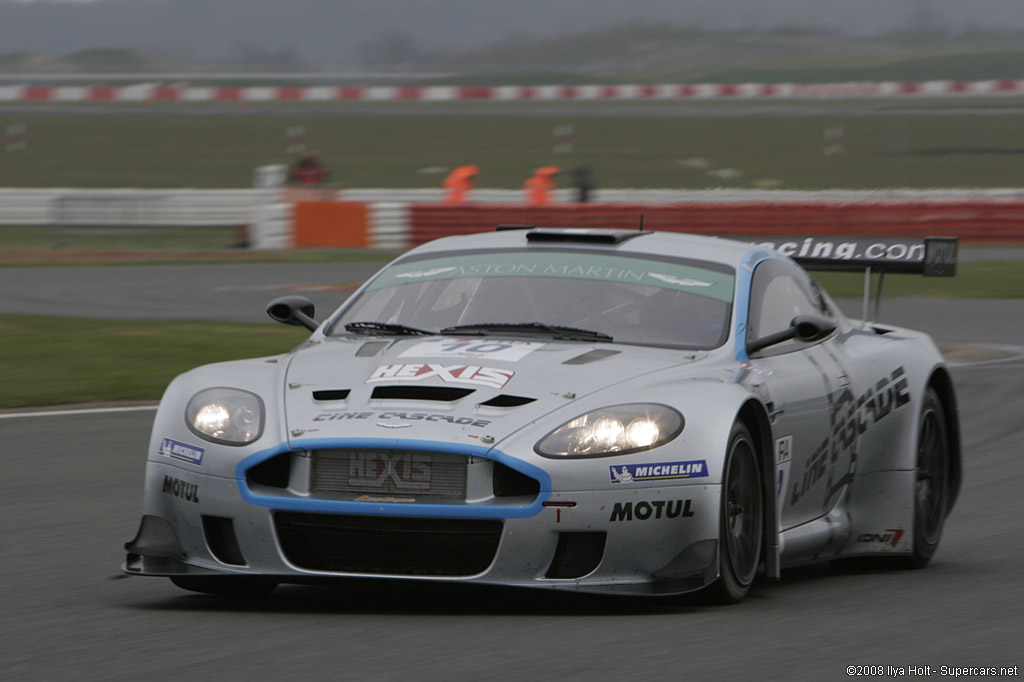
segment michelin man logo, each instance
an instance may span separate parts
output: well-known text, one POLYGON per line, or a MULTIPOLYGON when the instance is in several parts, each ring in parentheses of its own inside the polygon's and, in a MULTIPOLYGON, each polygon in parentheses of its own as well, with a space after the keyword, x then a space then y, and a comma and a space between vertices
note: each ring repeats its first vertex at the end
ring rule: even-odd
POLYGON ((620 471, 616 471, 614 466, 610 468, 615 483, 629 483, 633 481, 633 477, 627 466, 623 465, 620 471))

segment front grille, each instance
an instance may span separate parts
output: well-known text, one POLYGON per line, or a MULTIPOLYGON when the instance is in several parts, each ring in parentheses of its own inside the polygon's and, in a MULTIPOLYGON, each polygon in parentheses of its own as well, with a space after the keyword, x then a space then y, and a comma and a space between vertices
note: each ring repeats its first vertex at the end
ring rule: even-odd
POLYGON ((421 501, 465 501, 468 459, 464 456, 446 453, 398 450, 368 449, 328 449, 314 451, 312 458, 311 491, 316 496, 377 496, 384 495, 421 501))
POLYGON ((498 520, 441 519, 336 515, 288 512, 275 512, 274 519, 279 541, 288 561, 301 569, 337 572, 424 576, 467 576, 482 573, 492 562, 500 541, 502 522, 498 520))

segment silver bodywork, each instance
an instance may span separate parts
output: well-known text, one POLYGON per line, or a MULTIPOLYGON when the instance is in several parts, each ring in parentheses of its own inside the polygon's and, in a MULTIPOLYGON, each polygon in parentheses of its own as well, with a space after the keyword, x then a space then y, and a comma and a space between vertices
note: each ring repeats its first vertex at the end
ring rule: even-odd
POLYGON ((845 319, 824 296, 837 329, 826 338, 750 357, 746 350, 753 272, 768 262, 793 263, 772 251, 728 240, 658 233, 612 243, 527 243, 525 230, 440 239, 407 253, 397 262, 526 248, 625 254, 638 259, 678 254, 732 268, 734 285, 727 336, 717 348, 690 348, 496 334, 445 351, 442 337, 327 333, 363 291, 357 292, 298 348, 285 355, 204 366, 175 378, 161 401, 148 450, 143 513, 150 527, 130 546, 125 571, 143 575, 267 575, 286 583, 353 576, 462 581, 591 591, 661 594, 698 590, 717 579, 723 464, 731 428, 739 419, 747 424, 758 447, 765 492, 763 574, 776 578, 784 566, 839 557, 911 553, 916 449, 922 400, 928 385, 941 394, 951 420, 949 435, 958 477, 959 450, 952 387, 940 353, 927 334, 845 319), (378 566, 363 556, 360 570, 337 569, 299 555, 346 539, 333 521, 356 517, 363 524, 352 540, 389 532, 388 519, 430 533, 433 524, 488 521, 497 547, 459 569, 448 569, 443 556, 428 571, 412 566, 423 551, 378 566), (537 442, 568 421, 593 409, 631 403, 666 405, 678 410, 686 424, 667 444, 630 454, 562 459, 538 454, 537 442), (235 387, 259 396, 266 411, 260 438, 242 447, 211 442, 196 435, 183 417, 191 397, 210 387, 235 387), (444 453, 466 463, 465 500, 422 500, 423 472, 415 467, 421 453, 444 453), (317 459, 346 449, 376 453, 371 475, 353 475, 353 461, 341 459, 343 481, 330 493, 318 492, 312 470, 317 459), (375 398, 378 387, 472 388, 464 397, 420 399, 415 392, 375 398), (281 520, 290 522, 300 551, 283 547, 281 520), (513 481, 511 493, 496 495, 498 470, 513 481), (256 477, 254 467, 272 460, 285 463, 256 477), (489 368, 472 383, 466 366, 489 368), (493 344, 473 355, 474 342, 493 344))

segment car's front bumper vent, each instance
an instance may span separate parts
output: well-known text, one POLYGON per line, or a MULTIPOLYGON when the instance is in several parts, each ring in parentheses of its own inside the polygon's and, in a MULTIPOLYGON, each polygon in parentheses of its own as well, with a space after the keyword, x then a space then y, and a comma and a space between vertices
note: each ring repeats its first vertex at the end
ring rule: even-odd
POLYGON ((337 515, 289 512, 275 512, 274 518, 278 539, 287 560, 299 569, 332 572, 424 576, 469 576, 484 572, 493 561, 502 534, 502 522, 498 520, 456 519, 439 519, 337 515))
POLYGON ((216 559, 224 564, 241 566, 247 563, 240 549, 231 518, 202 515, 201 518, 204 536, 211 552, 216 559))
POLYGON ((554 557, 545 577, 552 579, 573 579, 580 578, 594 571, 598 566, 603 558, 606 541, 606 533, 602 532, 560 532, 554 557))

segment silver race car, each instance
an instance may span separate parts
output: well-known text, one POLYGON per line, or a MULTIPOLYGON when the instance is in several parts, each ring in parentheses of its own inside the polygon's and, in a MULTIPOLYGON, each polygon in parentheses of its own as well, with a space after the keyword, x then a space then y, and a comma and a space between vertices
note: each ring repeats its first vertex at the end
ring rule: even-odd
POLYGON ((932 558, 961 483, 960 437, 953 382, 937 348, 925 333, 846 318, 801 265, 872 271, 951 275, 956 263, 956 240, 833 242, 806 238, 769 247, 716 238, 657 232, 507 226, 493 233, 444 238, 413 249, 378 272, 325 321, 317 323, 309 300, 292 295, 269 304, 271 318, 311 329, 312 336, 289 354, 203 366, 174 379, 160 402, 148 451, 143 518, 123 568, 130 575, 167 576, 181 588, 212 593, 261 593, 283 584, 374 577, 473 582, 594 592, 667 595, 698 591, 714 602, 743 599, 758 575, 777 579, 784 567, 811 561, 874 557, 874 563, 923 567, 932 558))

